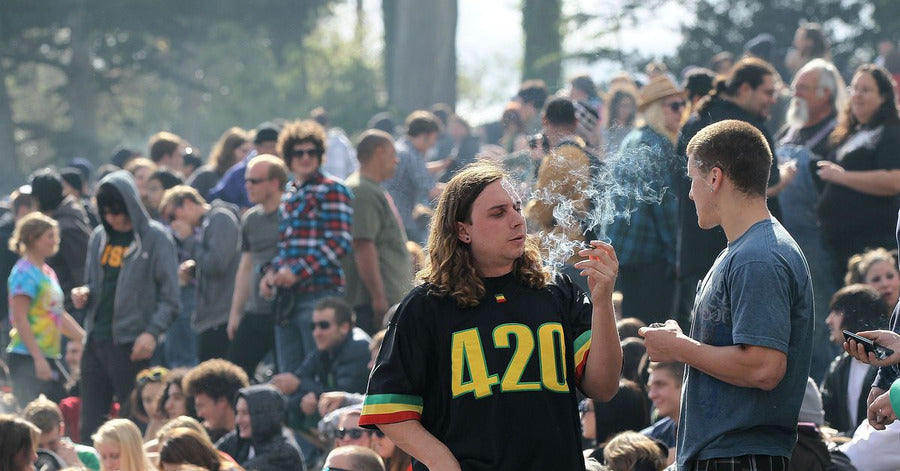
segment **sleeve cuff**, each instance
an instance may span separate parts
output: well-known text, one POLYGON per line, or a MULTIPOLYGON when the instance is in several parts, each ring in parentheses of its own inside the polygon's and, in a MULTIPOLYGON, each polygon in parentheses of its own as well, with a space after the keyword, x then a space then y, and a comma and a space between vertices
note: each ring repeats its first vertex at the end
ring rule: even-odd
POLYGON ((359 422, 360 426, 395 423, 410 420, 420 420, 423 407, 423 402, 420 396, 401 394, 382 394, 378 395, 367 395, 364 401, 359 422))

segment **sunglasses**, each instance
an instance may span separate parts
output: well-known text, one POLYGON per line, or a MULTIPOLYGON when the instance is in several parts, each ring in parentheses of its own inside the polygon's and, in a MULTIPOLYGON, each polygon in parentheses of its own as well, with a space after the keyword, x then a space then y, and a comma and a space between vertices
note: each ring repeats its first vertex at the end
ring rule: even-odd
POLYGON ((256 185, 272 179, 269 178, 245 178, 246 182, 251 184, 252 185, 256 185))
POLYGON ((311 158, 318 158, 321 156, 321 152, 317 149, 294 149, 288 153, 289 158, 309 156, 311 158))
POLYGON ((168 372, 167 368, 161 367, 152 367, 152 368, 141 370, 137 375, 136 380, 139 385, 142 385, 149 382, 161 382, 163 378, 168 372))
POLYGON ((317 328, 324 330, 326 330, 330 328, 332 324, 330 321, 320 321, 316 322, 311 322, 310 326, 313 331, 317 328))
POLYGON ((361 438, 364 434, 370 431, 360 428, 349 428, 351 429, 340 428, 337 432, 339 438, 343 439, 348 436, 352 439, 356 440, 361 438))
POLYGON ((672 111, 677 112, 684 108, 686 106, 685 102, 681 101, 677 101, 679 102, 674 102, 670 103, 667 105, 672 111))

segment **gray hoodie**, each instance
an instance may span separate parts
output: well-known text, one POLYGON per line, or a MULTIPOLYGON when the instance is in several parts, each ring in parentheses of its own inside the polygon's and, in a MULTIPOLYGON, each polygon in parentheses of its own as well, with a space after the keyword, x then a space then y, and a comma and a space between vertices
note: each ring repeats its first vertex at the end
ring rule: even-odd
POLYGON ((228 320, 234 288, 235 278, 241 255, 240 247, 241 243, 240 214, 237 206, 215 199, 201 222, 201 232, 199 241, 191 237, 185 241, 185 249, 190 252, 196 263, 197 288, 196 293, 196 308, 191 321, 192 328, 198 333, 226 324, 228 320))
MULTIPOLYGON (((116 171, 103 178, 99 185, 112 185, 123 197, 133 228, 134 240, 126 252, 125 259, 118 275, 112 324, 113 340, 115 344, 126 344, 132 342, 144 331, 157 337, 168 328, 180 310, 176 248, 168 231, 156 221, 152 221, 139 199, 136 187, 131 174, 126 171, 116 171)), ((94 229, 89 241, 85 272, 85 281, 91 292, 86 310, 85 329, 88 334, 92 331, 103 284, 104 269, 99 262, 107 240, 108 228, 105 219, 102 225, 94 229)))

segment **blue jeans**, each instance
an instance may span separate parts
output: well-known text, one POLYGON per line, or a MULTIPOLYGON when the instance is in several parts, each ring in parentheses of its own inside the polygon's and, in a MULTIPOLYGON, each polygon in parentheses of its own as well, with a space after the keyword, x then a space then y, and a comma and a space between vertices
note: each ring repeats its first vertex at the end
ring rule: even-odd
POLYGON ((276 361, 279 372, 294 372, 299 368, 307 355, 316 349, 313 338, 311 326, 313 311, 317 303, 325 297, 342 295, 336 291, 324 291, 313 293, 306 293, 298 296, 293 309, 293 313, 287 325, 275 325, 275 339, 276 361))
POLYGON ((190 323, 196 304, 196 288, 192 285, 186 285, 180 289, 182 308, 172 324, 166 332, 166 339, 164 345, 165 363, 169 368, 186 367, 192 367, 198 364, 198 355, 197 336, 193 331, 190 323))

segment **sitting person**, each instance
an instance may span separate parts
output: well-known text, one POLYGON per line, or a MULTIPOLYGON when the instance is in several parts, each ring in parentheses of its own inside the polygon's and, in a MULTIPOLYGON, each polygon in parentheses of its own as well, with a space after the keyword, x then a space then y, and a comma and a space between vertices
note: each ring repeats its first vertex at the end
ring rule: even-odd
POLYGON ((100 457, 96 450, 91 447, 74 443, 66 436, 66 430, 61 411, 58 405, 42 395, 28 404, 23 411, 23 418, 40 429, 41 434, 36 448, 51 451, 60 457, 67 466, 84 468, 93 471, 100 471, 100 457))
POLYGON ((203 362, 189 371, 182 381, 183 392, 192 399, 198 416, 214 442, 235 429, 235 412, 233 407, 235 395, 240 389, 249 385, 249 378, 243 369, 232 363, 221 359, 212 359, 203 362))
POLYGON ((235 463, 224 458, 209 440, 207 436, 191 428, 179 427, 168 431, 162 438, 159 450, 159 467, 166 470, 179 465, 188 464, 199 466, 208 471, 216 471, 237 470, 241 469, 235 463))
MULTIPOLYGON (((866 401, 877 372, 877 368, 863 363, 843 352, 833 360, 823 381, 821 390, 825 416, 825 422, 843 435, 850 436, 860 423, 866 419, 866 401)), ((888 321, 888 308, 879 292, 875 288, 859 283, 841 288, 833 296, 830 305, 831 312, 825 320, 830 330, 831 341, 837 345, 843 344, 844 338, 842 331, 846 329, 853 333, 885 327, 888 321)))
POLYGON ((238 391, 234 405, 236 412, 235 420, 237 428, 222 438, 217 444, 217 448, 233 457, 240 465, 247 469, 290 471, 306 471, 304 457, 290 431, 283 426, 286 403, 284 396, 276 389, 269 385, 256 385, 243 388, 238 391))
POLYGON ((365 391, 369 372, 368 365, 370 358, 368 341, 354 339, 351 333, 354 325, 353 310, 342 300, 334 297, 324 299, 317 304, 313 312, 313 334, 316 350, 310 354, 298 369, 292 373, 281 373, 272 378, 271 384, 284 394, 290 396, 289 409, 293 410, 295 405, 299 404, 301 411, 307 416, 315 416, 318 411, 318 399, 322 393, 332 391, 341 391, 353 393, 361 393, 365 391))
POLYGON ((323 469, 338 470, 373 471, 385 471, 385 467, 380 457, 373 451, 367 448, 353 445, 341 446, 334 449, 327 456, 323 469))
POLYGON ((157 407, 159 398, 165 387, 165 378, 169 371, 162 367, 154 367, 140 371, 136 377, 135 388, 131 393, 129 410, 133 413, 131 419, 144 428, 144 441, 152 439, 166 420, 164 414, 160 414, 157 407))
POLYGON ((676 437, 680 412, 680 402, 684 371, 684 364, 679 362, 653 362, 649 366, 650 375, 648 387, 648 396, 653 403, 660 420, 641 431, 641 433, 662 443, 669 448, 667 464, 674 462, 675 455, 676 437))
POLYGON ((606 445, 603 452, 606 464, 611 471, 662 471, 665 467, 666 458, 663 450, 659 443, 650 438, 638 433, 626 431, 615 436, 606 445))
POLYGON ((140 430, 128 419, 114 419, 106 422, 91 436, 101 459, 101 471, 150 471, 155 469, 143 450, 140 430))
POLYGON ((37 459, 37 446, 40 435, 40 429, 28 422, 13 415, 0 415, 0 469, 12 471, 31 471, 35 469, 32 463, 37 459))

